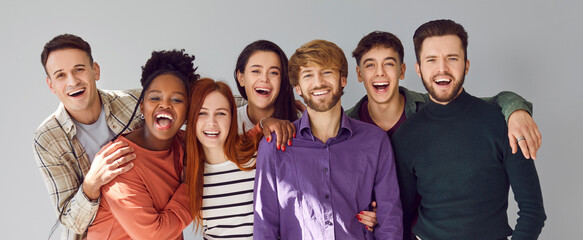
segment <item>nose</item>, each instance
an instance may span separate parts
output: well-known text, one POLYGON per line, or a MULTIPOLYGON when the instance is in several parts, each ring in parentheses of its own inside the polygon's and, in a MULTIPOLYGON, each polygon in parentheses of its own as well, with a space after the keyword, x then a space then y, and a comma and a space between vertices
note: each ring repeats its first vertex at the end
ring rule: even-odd
POLYGON ((448 69, 448 65, 447 58, 445 58, 440 61, 439 61, 438 65, 440 72, 446 72, 448 69))
POLYGON ((164 98, 164 99, 160 101, 159 107, 163 108, 168 109, 172 108, 172 103, 170 98, 164 98))
POLYGON ((267 82, 268 80, 268 71, 263 71, 260 75, 260 79, 258 79, 262 82, 267 82))
POLYGON ((377 77, 381 77, 385 76, 385 72, 383 66, 381 65, 377 65, 376 68, 375 74, 377 77))
POLYGON ((69 86, 73 86, 77 85, 80 81, 74 74, 68 74, 67 77, 67 83, 69 86))

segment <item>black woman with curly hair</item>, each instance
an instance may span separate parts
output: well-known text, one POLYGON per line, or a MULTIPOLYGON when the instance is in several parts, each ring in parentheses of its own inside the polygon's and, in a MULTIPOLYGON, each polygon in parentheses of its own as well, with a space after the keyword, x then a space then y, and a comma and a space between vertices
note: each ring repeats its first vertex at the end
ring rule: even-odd
POLYGON ((188 189, 182 179, 184 152, 184 133, 181 129, 187 117, 191 84, 199 78, 193 63, 194 57, 182 51, 155 51, 142 69, 141 83, 143 90, 134 111, 134 115, 139 107, 142 113, 143 125, 135 130, 126 134, 118 135, 116 140, 128 143, 136 155, 133 168, 102 187, 101 192, 102 198, 98 212, 88 232, 88 239, 182 239, 182 231, 192 220, 189 211, 188 189))

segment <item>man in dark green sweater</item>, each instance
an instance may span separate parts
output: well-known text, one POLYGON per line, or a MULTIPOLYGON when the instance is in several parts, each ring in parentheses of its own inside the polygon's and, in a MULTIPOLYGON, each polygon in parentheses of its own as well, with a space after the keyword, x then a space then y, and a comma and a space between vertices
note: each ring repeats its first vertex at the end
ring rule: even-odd
MULTIPOLYGON (((511 235, 515 239, 536 239, 540 233, 546 219, 539 182, 533 160, 525 159, 522 154, 512 154, 507 136, 507 128, 503 116, 497 107, 470 95, 462 88, 464 79, 469 69, 469 62, 467 58, 467 34, 462 26, 450 20, 436 20, 424 24, 415 31, 414 42, 417 60, 416 70, 429 94, 431 100, 428 105, 406 121, 393 136, 393 142, 397 163, 404 217, 404 229, 410 229, 417 212, 419 216, 412 233, 405 231, 405 239, 411 239, 413 234, 422 239, 505 239, 511 235), (507 212, 509 185, 512 187, 519 208, 517 224, 514 230, 508 225, 507 212), (415 206, 415 198, 418 193, 421 198, 420 206, 415 206)), ((519 136, 517 141, 523 140, 519 136)))

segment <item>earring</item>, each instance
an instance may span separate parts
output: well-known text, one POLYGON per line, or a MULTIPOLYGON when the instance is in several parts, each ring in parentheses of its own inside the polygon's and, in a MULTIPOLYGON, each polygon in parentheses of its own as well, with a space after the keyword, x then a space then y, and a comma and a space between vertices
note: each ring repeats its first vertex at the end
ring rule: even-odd
POLYGON ((140 119, 143 120, 144 120, 144 115, 142 114, 144 113, 140 114, 140 119))

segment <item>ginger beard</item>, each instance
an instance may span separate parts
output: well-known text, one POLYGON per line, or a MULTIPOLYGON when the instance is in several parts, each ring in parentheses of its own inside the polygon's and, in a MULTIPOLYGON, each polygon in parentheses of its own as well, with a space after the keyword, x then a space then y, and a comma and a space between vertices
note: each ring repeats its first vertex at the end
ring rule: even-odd
POLYGON ((341 97, 343 93, 340 87, 334 89, 330 86, 319 86, 314 88, 310 89, 306 92, 302 91, 301 96, 308 107, 318 112, 325 112, 331 109, 337 104, 341 97), (314 98, 313 93, 316 97, 325 94, 331 94, 331 96, 320 100, 314 98))

